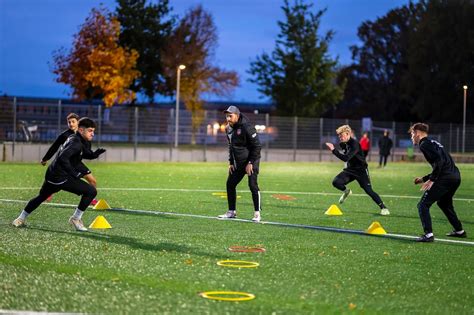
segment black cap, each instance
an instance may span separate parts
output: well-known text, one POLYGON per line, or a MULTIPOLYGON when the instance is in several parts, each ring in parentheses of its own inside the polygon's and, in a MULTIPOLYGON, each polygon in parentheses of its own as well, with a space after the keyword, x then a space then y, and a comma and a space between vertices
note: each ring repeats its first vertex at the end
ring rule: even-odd
POLYGON ((233 113, 238 115, 240 114, 240 110, 235 106, 230 106, 223 112, 226 113, 233 113))

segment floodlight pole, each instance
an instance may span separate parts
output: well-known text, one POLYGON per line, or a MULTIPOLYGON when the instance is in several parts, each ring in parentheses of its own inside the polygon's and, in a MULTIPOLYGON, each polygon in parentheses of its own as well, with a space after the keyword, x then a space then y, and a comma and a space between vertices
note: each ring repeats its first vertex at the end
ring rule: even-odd
POLYGON ((175 121, 175 140, 174 147, 177 148, 178 146, 178 139, 179 119, 179 104, 180 84, 180 78, 181 70, 183 70, 187 67, 184 65, 179 65, 177 68, 177 79, 176 98, 176 102, 175 121))
POLYGON ((463 111, 463 121, 462 140, 462 153, 465 153, 465 137, 466 119, 466 111, 467 95, 467 91, 468 87, 469 86, 465 85, 463 87, 464 92, 463 111))

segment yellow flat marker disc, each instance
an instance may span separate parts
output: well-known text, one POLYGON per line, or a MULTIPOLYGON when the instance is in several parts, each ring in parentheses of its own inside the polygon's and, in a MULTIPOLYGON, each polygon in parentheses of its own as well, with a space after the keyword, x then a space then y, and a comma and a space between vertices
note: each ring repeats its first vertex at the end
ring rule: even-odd
POLYGON ((225 192, 213 192, 212 195, 217 196, 227 196, 227 193, 225 192))
POLYGON ((217 262, 217 265, 225 267, 240 268, 255 268, 259 266, 259 263, 255 262, 238 260, 222 260, 217 262))
MULTIPOLYGON (((227 195, 221 195, 223 196, 219 196, 222 198, 227 198, 227 195)), ((238 194, 237 199, 240 199, 242 197, 239 195, 238 194)))
POLYGON ((255 299, 255 295, 250 293, 245 292, 231 291, 206 291, 208 292, 203 292, 199 293, 200 296, 204 298, 216 300, 227 301, 247 301, 255 299), (225 297, 227 296, 231 296, 233 295, 237 297, 225 297))

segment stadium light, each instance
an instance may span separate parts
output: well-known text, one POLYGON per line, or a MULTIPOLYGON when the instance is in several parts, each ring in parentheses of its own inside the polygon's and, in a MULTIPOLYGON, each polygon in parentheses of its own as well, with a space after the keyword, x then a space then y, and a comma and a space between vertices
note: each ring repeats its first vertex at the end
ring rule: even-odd
POLYGON ((463 122, 462 141, 462 153, 466 152, 465 151, 465 137, 466 119, 466 108, 467 96, 467 92, 468 86, 466 85, 463 86, 464 99, 463 104, 463 122))
POLYGON ((177 79, 176 98, 176 104, 175 123, 175 142, 174 147, 177 148, 178 144, 178 137, 179 117, 179 104, 180 84, 180 78, 181 70, 183 70, 187 67, 184 65, 179 65, 177 68, 177 79))

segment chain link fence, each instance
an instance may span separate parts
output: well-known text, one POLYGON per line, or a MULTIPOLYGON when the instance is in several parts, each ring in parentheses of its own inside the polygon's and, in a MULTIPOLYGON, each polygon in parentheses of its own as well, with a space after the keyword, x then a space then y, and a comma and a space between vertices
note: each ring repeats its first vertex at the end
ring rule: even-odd
MULTIPOLYGON (((7 97, 0 97, 0 141, 11 144, 15 155, 15 145, 21 143, 52 143, 59 133, 67 128, 66 115, 73 112, 82 117, 86 116, 96 120, 98 124, 94 141, 98 146, 124 146, 133 148, 133 156, 130 160, 137 160, 138 149, 149 147, 173 148, 175 137, 175 109, 171 104, 130 106, 118 105, 108 108, 98 103, 78 103, 62 100, 7 97)), ((256 112, 244 113, 256 127, 264 149, 263 156, 270 150, 288 150, 293 153, 293 160, 297 161, 296 156, 300 151, 311 150, 321 159, 325 142, 338 142, 335 131, 338 126, 348 123, 354 130, 354 136, 359 139, 363 132, 368 131, 372 146, 372 154, 378 154, 378 141, 383 135, 384 130, 388 130, 394 144, 393 152, 408 152, 412 146, 407 132, 410 122, 393 122, 297 117, 281 117, 266 113, 260 114, 256 112)), ((225 133, 225 116, 220 110, 205 110, 200 113, 198 126, 193 132, 191 112, 181 108, 179 113, 178 132, 178 148, 201 148, 205 150, 215 147, 221 149, 227 145, 225 133)), ((445 123, 447 124, 430 124, 430 135, 436 138, 452 153, 474 152, 474 125, 466 125, 464 134, 462 124, 445 123)))

